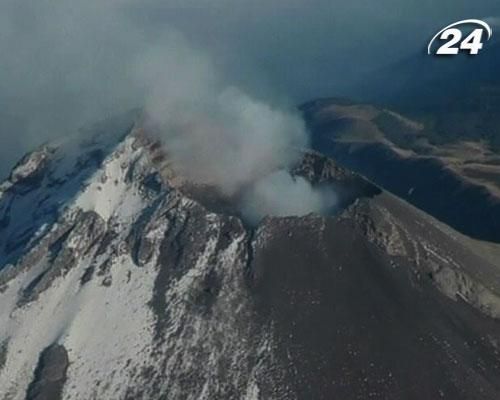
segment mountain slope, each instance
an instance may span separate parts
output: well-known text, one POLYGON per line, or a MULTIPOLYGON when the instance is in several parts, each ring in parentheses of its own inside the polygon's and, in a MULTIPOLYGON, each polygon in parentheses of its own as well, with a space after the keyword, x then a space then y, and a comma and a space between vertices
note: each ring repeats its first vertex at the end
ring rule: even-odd
POLYGON ((458 139, 450 143, 435 143, 427 125, 421 121, 408 118, 391 110, 367 104, 343 104, 333 98, 306 103, 302 108, 310 129, 314 148, 334 158, 343 165, 361 174, 463 233, 476 239, 500 242, 500 156, 484 140, 458 139))
POLYGON ((0 202, 3 224, 0 236, 2 268, 0 272, 0 397, 8 399, 214 399, 354 399, 359 398, 412 399, 449 397, 455 399, 495 399, 499 394, 500 281, 498 268, 476 253, 459 234, 317 153, 308 152, 292 171, 316 184, 336 186, 342 201, 335 215, 279 218, 268 216, 256 227, 246 225, 229 199, 222 199, 215 189, 190 183, 175 174, 163 149, 143 132, 139 117, 131 116, 104 126, 83 142, 42 148, 22 160, 3 187, 0 202))

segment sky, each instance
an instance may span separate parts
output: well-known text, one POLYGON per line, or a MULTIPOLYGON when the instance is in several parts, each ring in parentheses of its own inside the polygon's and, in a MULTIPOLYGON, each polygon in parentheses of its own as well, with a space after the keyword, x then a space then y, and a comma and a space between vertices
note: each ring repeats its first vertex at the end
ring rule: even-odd
MULTIPOLYGON (((421 51, 431 36, 443 26, 462 18, 489 18, 493 21, 500 16, 500 2, 496 0, 443 0, 439 2, 427 0, 352 0, 348 1, 324 0, 251 1, 231 0, 145 0, 141 1, 119 0, 55 1, 1 0, 0 8, 0 176, 5 176, 19 156, 43 142, 73 133, 81 126, 147 103, 156 81, 146 75, 150 69, 152 76, 162 71, 162 51, 171 51, 173 60, 187 48, 195 55, 192 62, 197 63, 197 58, 210 60, 209 64, 224 87, 237 87, 248 97, 273 107, 288 108, 315 97, 349 95, 349 85, 370 76, 370 72, 421 51)), ((175 75, 179 68, 170 71, 165 67, 162 80, 179 79, 175 75)))

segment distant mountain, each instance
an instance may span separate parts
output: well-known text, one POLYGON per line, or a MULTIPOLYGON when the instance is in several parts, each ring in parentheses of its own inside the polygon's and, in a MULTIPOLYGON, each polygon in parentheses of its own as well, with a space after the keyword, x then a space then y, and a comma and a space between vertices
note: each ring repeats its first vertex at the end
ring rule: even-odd
POLYGON ((214 188, 187 181, 174 171, 163 148, 143 130, 139 116, 131 115, 94 126, 82 139, 75 138, 41 147, 18 162, 0 192, 0 399, 288 399, 497 399, 500 395, 500 272, 494 262, 497 249, 472 241, 318 153, 308 151, 291 171, 317 185, 334 186, 342 205, 334 215, 277 218, 267 216, 256 228, 245 224, 234 205, 214 188))
POLYGON ((500 40, 486 43, 483 50, 476 56, 464 54, 448 57, 438 57, 429 55, 423 51, 397 63, 389 65, 367 76, 350 91, 359 101, 393 109, 417 119, 425 121, 434 134, 434 141, 448 142, 459 139, 486 139, 498 150, 500 146, 500 73, 500 40))
POLYGON ((409 58, 381 69, 366 77, 353 91, 361 101, 326 99, 308 102, 302 108, 309 123, 315 149, 335 158, 345 166, 368 177, 373 181, 462 232, 478 239, 500 242, 500 130, 500 40, 488 42, 477 56, 461 54, 450 57, 429 56, 423 51, 409 58))
MULTIPOLYGON (((386 108, 380 108, 372 105, 341 102, 335 99, 325 99, 304 104, 302 110, 308 123, 314 148, 334 158, 344 166, 362 174, 381 186, 465 234, 481 240, 500 242, 500 155, 486 139, 459 136, 452 139, 446 138, 435 139, 439 134, 431 128, 432 122, 412 119, 386 108)), ((466 129, 466 124, 462 123, 459 127, 466 129)))

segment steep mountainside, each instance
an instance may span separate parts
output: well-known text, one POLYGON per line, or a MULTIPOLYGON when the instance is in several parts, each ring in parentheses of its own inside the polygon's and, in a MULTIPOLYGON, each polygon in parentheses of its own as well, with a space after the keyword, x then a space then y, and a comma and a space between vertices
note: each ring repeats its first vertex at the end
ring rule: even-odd
POLYGON ((144 133, 138 116, 128 116, 96 126, 82 141, 76 139, 44 147, 26 156, 14 169, 0 191, 0 399, 403 399, 497 399, 500 395, 500 271, 474 248, 466 238, 317 153, 307 152, 292 172, 318 184, 335 186, 341 200, 333 215, 277 218, 268 217, 251 227, 240 218, 237 207, 214 189, 188 182, 175 174, 163 149, 144 133))
MULTIPOLYGON (((500 154, 492 149, 488 142, 480 138, 456 140, 448 143, 438 143, 434 141, 435 134, 426 122, 408 118, 389 109, 379 108, 372 105, 341 102, 333 98, 306 103, 302 108, 310 128, 314 148, 334 158, 343 165, 367 177, 383 187, 465 234, 483 240, 500 242, 500 154)), ((449 129, 456 133, 456 129, 449 129)))

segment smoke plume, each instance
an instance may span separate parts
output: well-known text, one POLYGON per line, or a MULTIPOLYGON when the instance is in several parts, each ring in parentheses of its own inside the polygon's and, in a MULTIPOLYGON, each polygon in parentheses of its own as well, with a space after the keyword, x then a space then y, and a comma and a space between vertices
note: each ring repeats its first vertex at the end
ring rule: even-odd
POLYGON ((239 88, 228 85, 221 77, 208 56, 200 50, 195 50, 179 34, 172 34, 163 46, 154 48, 139 60, 134 70, 138 72, 137 79, 146 84, 151 91, 146 103, 146 111, 152 125, 157 130, 176 169, 193 181, 217 186, 225 195, 233 195, 244 190, 242 210, 247 219, 255 222, 267 215, 302 215, 313 212, 321 212, 332 205, 333 197, 313 188, 305 179, 292 177, 286 170, 301 157, 300 151, 308 146, 308 138, 303 121, 294 109, 286 109, 263 101, 249 95, 239 88))
POLYGON ((147 92, 141 82, 130 77, 136 57, 141 57, 147 63, 148 57, 161 58, 146 49, 160 46, 173 30, 181 32, 197 48, 203 48, 213 59, 228 86, 235 85, 252 98, 287 99, 290 104, 297 104, 315 97, 350 95, 349 86, 381 67, 418 52, 435 30, 451 21, 483 15, 500 15, 500 3, 496 0, 442 0, 437 6, 435 0, 381 0, 376 2, 363 0, 344 2, 332 0, 249 1, 233 0, 110 0, 64 1, 42 0, 1 0, 0 5, 0 52, 2 59, 0 70, 0 178, 5 175, 16 160, 42 142, 73 133, 85 123, 90 123, 134 107, 141 107, 147 92))
POLYGON ((242 211, 247 220, 257 222, 264 216, 268 215, 277 216, 291 216, 295 215, 299 216, 308 214, 312 212, 323 213, 327 212, 336 205, 337 200, 335 192, 330 188, 313 188, 307 180, 301 177, 293 177, 284 170, 279 170, 255 182, 250 191, 246 194, 242 203, 242 211))

